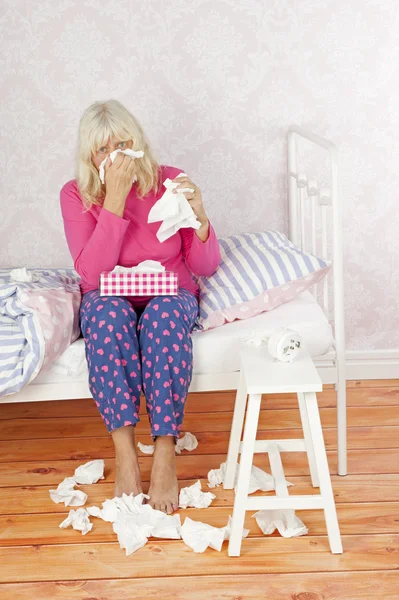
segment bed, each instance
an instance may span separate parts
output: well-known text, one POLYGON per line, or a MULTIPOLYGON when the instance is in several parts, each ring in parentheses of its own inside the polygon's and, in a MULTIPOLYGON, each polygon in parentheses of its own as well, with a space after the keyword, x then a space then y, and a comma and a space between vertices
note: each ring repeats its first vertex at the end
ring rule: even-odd
MULTIPOLYGON (((266 337, 277 327, 291 327, 301 335, 316 365, 323 383, 334 384, 337 396, 338 473, 345 476, 347 472, 346 439, 346 400, 342 241, 342 216, 338 184, 338 165, 337 150, 334 144, 306 129, 292 124, 288 131, 289 237, 300 248, 332 260, 333 266, 328 275, 310 290, 302 292, 295 299, 267 312, 245 320, 232 322, 212 330, 193 333, 193 377, 189 392, 232 390, 237 389, 239 376, 239 347, 255 332, 261 330, 266 337), (317 179, 298 169, 299 158, 298 145, 302 139, 327 152, 329 166, 330 186, 320 187, 317 179)), ((1 397, 0 403, 27 402, 67 399, 90 398, 84 340, 80 336, 55 360, 43 368, 33 381, 19 392, 1 397)))

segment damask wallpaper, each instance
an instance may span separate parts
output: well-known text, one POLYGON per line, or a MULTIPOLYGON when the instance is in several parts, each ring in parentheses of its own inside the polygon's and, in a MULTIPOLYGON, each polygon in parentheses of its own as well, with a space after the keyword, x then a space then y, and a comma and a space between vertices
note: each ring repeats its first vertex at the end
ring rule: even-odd
POLYGON ((399 348, 399 210, 398 206, 399 38, 399 6, 395 0, 209 0, 3 0, 0 21, 1 34, 0 73, 2 87, 1 122, 0 267, 71 266, 59 206, 59 190, 73 176, 78 121, 85 108, 94 101, 117 97, 139 118, 153 145, 160 162, 183 168, 202 189, 207 210, 219 235, 270 228, 287 231, 286 130, 291 123, 303 125, 334 141, 339 146, 344 214, 345 297, 347 349, 399 348))

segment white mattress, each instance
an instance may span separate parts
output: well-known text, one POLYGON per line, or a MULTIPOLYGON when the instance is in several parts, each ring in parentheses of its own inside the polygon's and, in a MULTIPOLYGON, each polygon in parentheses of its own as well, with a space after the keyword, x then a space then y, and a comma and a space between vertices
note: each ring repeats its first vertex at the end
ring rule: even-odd
MULTIPOLYGON (((266 336, 270 335, 272 331, 280 327, 290 327, 300 334, 309 352, 312 357, 320 356, 330 351, 333 340, 332 330, 321 308, 310 293, 306 291, 299 294, 297 298, 272 310, 246 320, 236 321, 215 329, 204 332, 196 332, 192 334, 194 363, 193 370, 194 374, 213 373, 227 373, 239 370, 239 347, 242 339, 248 337, 251 333, 260 332, 266 336)), ((39 384, 60 383, 64 381, 82 381, 87 382, 88 376, 84 342, 83 338, 79 338, 58 359, 41 371, 33 382, 39 384)))

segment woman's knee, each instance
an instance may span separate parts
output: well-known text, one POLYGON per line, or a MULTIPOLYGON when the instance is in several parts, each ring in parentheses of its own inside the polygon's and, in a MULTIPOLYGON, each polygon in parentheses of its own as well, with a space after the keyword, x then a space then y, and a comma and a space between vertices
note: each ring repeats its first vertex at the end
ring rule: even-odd
POLYGON ((114 327, 118 329, 123 328, 127 332, 137 324, 137 316, 133 307, 126 299, 117 297, 102 297, 98 295, 94 295, 91 297, 83 299, 81 307, 81 318, 92 328, 102 328, 106 326, 111 332, 114 327))
POLYGON ((147 326, 155 325, 163 323, 164 325, 168 325, 173 328, 180 322, 183 324, 187 320, 186 312, 183 305, 177 298, 164 296, 166 297, 158 297, 151 299, 147 305, 143 314, 142 322, 147 321, 147 326))

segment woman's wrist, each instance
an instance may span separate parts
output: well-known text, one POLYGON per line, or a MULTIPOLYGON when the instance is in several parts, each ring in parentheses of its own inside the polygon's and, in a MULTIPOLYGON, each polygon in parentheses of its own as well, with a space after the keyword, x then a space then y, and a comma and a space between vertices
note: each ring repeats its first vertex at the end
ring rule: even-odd
POLYGON ((103 207, 110 212, 111 212, 118 216, 123 217, 125 205, 125 199, 118 198, 115 196, 110 195, 106 195, 104 200, 103 207))
POLYGON ((196 230, 195 231, 195 232, 197 236, 202 242, 206 242, 209 236, 209 231, 210 225, 207 216, 204 220, 200 220, 201 226, 201 227, 196 230))

